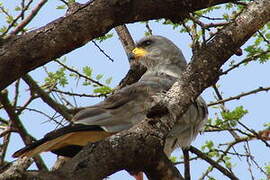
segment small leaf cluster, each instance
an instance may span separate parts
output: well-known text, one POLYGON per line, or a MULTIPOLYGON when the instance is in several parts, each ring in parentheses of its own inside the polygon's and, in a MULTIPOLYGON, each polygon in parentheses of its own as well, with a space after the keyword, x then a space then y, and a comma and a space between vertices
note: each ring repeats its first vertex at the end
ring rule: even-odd
POLYGON ((68 83, 68 82, 65 71, 67 70, 63 67, 62 67, 57 70, 58 71, 52 72, 48 72, 48 76, 45 79, 45 83, 48 85, 52 86, 56 84, 58 84, 63 87, 65 87, 68 83))
POLYGON ((238 120, 239 122, 243 117, 245 115, 249 112, 242 107, 244 106, 239 106, 234 109, 234 110, 223 112, 219 113, 221 114, 221 118, 219 117, 213 120, 214 119, 209 119, 208 122, 208 124, 215 126, 216 126, 222 129, 226 129, 234 127, 238 124, 238 120))
POLYGON ((107 85, 110 85, 112 81, 112 77, 110 77, 104 80, 104 75, 102 74, 98 74, 95 76, 93 76, 93 69, 91 67, 87 66, 86 66, 84 67, 83 68, 83 74, 88 77, 97 81, 104 81, 106 85, 101 86, 90 81, 86 79, 84 80, 83 85, 85 86, 92 85, 94 87, 93 92, 97 94, 108 94, 112 92, 112 88, 111 88, 107 85))
POLYGON ((259 31, 255 34, 253 35, 254 41, 244 49, 247 53, 247 57, 251 57, 260 54, 259 58, 258 56, 258 60, 260 63, 264 63, 270 60, 270 23, 268 23, 259 31), (264 42, 264 46, 263 44, 264 42))
POLYGON ((225 167, 229 168, 230 169, 232 168, 231 157, 227 155, 222 152, 222 153, 215 148, 215 145, 213 141, 209 140, 204 143, 204 144, 201 148, 205 153, 206 151, 206 155, 211 158, 221 158, 223 163, 224 163, 225 167))

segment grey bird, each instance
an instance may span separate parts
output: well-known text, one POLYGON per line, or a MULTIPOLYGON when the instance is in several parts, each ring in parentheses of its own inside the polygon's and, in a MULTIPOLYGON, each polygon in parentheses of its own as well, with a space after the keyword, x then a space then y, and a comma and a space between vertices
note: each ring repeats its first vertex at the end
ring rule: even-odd
MULTIPOLYGON (((161 36, 147 36, 140 40, 136 45, 136 47, 132 52, 131 58, 145 66, 148 69, 138 82, 119 90, 100 103, 86 108, 75 115, 72 120, 72 124, 49 133, 39 140, 29 145, 14 153, 13 157, 33 156, 38 153, 45 151, 51 151, 58 155, 69 157, 73 157, 81 150, 83 146, 90 142, 96 142, 123 130, 129 129, 129 128, 145 119, 146 115, 149 110, 156 102, 155 97, 159 94, 168 91, 173 84, 181 77, 181 72, 186 68, 186 61, 180 49, 172 42, 166 38, 161 36)), ((174 149, 178 147, 184 148, 189 146, 202 128, 206 121, 208 114, 206 104, 202 98, 198 97, 183 116, 179 119, 169 134, 166 140, 164 151, 168 157, 174 149)))

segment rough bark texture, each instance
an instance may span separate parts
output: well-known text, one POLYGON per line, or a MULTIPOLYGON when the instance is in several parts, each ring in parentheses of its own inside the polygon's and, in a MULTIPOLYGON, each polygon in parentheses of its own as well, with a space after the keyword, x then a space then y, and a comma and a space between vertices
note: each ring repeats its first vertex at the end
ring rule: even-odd
MULTIPOLYGON (((220 67, 234 54, 235 49, 238 49, 257 30, 270 20, 270 0, 256 0, 232 23, 218 32, 214 38, 196 51, 191 62, 183 74, 183 79, 175 84, 165 96, 164 102, 158 106, 159 111, 162 105, 166 105, 171 113, 164 113, 164 117, 154 117, 141 123, 127 131, 122 132, 98 143, 86 146, 79 154, 68 162, 61 168, 55 172, 43 173, 22 173, 22 179, 51 179, 85 179, 98 180, 122 169, 133 170, 143 170, 148 176, 151 179, 163 180, 168 179, 182 179, 177 171, 168 160, 164 160, 165 156, 162 152, 165 137, 175 122, 174 116, 181 116, 196 97, 207 87, 215 83, 218 79, 220 67), (159 172, 158 178, 153 172, 159 172)), ((155 106, 152 111, 155 111, 155 106)))
POLYGON ((174 20, 182 19, 190 12, 217 4, 231 1, 229 0, 181 0, 157 0, 153 1, 137 0, 92 0, 85 4, 79 5, 72 11, 67 13, 65 17, 62 17, 50 23, 45 26, 22 35, 16 36, 11 36, 7 39, 2 39, 0 42, 0 90, 6 87, 19 77, 28 72, 51 61, 52 60, 65 54, 77 48, 82 46, 89 41, 104 34, 117 25, 139 21, 162 18, 168 18, 174 20))

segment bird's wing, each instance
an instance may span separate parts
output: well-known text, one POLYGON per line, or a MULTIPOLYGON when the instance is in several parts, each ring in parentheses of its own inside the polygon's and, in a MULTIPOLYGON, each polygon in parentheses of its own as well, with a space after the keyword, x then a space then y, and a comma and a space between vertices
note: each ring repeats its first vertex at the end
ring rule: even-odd
POLYGON ((98 125, 102 127, 105 131, 110 132, 118 132, 122 130, 130 128, 133 125, 142 120, 145 116, 147 109, 152 102, 151 96, 161 89, 157 85, 153 85, 149 86, 148 84, 138 82, 132 85, 122 89, 116 93, 106 99, 102 102, 96 105, 87 108, 77 113, 74 117, 72 121, 76 124, 94 125, 98 125))
POLYGON ((73 124, 56 130, 49 133, 39 140, 29 145, 14 153, 12 157, 21 157, 26 156, 31 157, 41 152, 47 151, 51 151, 56 154, 68 157, 74 157, 88 142, 97 142, 119 131, 130 128, 134 124, 144 119, 148 107, 151 102, 151 96, 162 88, 157 85, 150 85, 146 83, 135 83, 135 84, 122 89, 99 104, 86 108, 75 115, 73 119, 73 124))

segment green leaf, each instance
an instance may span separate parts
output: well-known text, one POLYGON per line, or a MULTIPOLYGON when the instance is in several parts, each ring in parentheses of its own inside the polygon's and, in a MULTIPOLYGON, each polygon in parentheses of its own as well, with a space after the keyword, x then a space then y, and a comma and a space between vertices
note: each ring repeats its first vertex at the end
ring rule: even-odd
POLYGON ((270 176, 270 162, 268 162, 264 168, 266 172, 267 175, 270 176))
POLYGON ((68 0, 68 4, 70 4, 76 2, 75 0, 68 0))
POLYGON ((6 26, 2 26, 0 29, 0 31, 1 33, 6 32, 7 28, 6 26))
POLYGON ((21 7, 20 6, 16 6, 14 10, 17 11, 21 11, 21 7))
POLYGON ((110 87, 106 86, 103 86, 99 87, 93 90, 95 91, 92 92, 96 93, 101 94, 108 94, 112 92, 112 89, 110 87))
POLYGON ((169 158, 171 162, 176 163, 177 161, 177 157, 176 156, 172 156, 169 158))
POLYGON ((267 128, 270 128, 270 122, 266 122, 268 123, 264 123, 263 126, 267 128))
POLYGON ((55 8, 61 10, 63 9, 66 9, 67 8, 66 5, 60 5, 55 8))
POLYGON ((11 16, 6 16, 6 22, 9 24, 13 22, 14 20, 15 19, 11 16))
POLYGON ((62 68, 59 69, 55 72, 48 72, 48 77, 45 78, 45 83, 48 84, 52 85, 57 84, 61 85, 63 87, 68 84, 68 82, 65 72, 66 69, 62 67, 62 68))
POLYGON ((214 147, 214 145, 213 141, 209 140, 211 141, 206 141, 205 144, 200 148, 203 150, 207 149, 210 150, 214 147))
POLYGON ((238 106, 240 107, 236 107, 233 111, 226 112, 222 112, 221 114, 224 119, 229 121, 232 120, 240 120, 244 115, 248 113, 248 111, 246 110, 244 110, 243 106, 238 106))
POLYGON ((229 15, 227 14, 223 14, 223 18, 228 21, 229 19, 229 15))
POLYGON ((99 41, 99 43, 100 43, 112 37, 113 37, 113 33, 108 33, 103 36, 101 36, 97 38, 95 39, 99 41))
POLYGON ((99 80, 105 75, 100 74, 99 73, 96 77, 97 80, 99 80))
POLYGON ((248 113, 249 112, 242 107, 244 106, 238 106, 240 107, 236 107, 233 111, 223 112, 221 112, 221 115, 223 119, 223 121, 218 121, 218 120, 216 121, 217 125, 220 125, 220 127, 225 128, 231 127, 235 127, 238 123, 238 122, 242 117, 248 113))
POLYGON ((107 79, 106 78, 105 82, 107 85, 111 84, 112 80, 112 77, 111 77, 107 79))
POLYGON ((148 31, 145 31, 144 34, 146 36, 150 36, 152 34, 148 31))
POLYGON ((84 66, 86 67, 83 67, 83 72, 87 77, 91 77, 93 72, 92 68, 88 66, 84 66))
POLYGON ((226 156, 223 158, 225 166, 230 169, 231 167, 232 169, 232 163, 230 162, 231 158, 232 157, 226 156))

